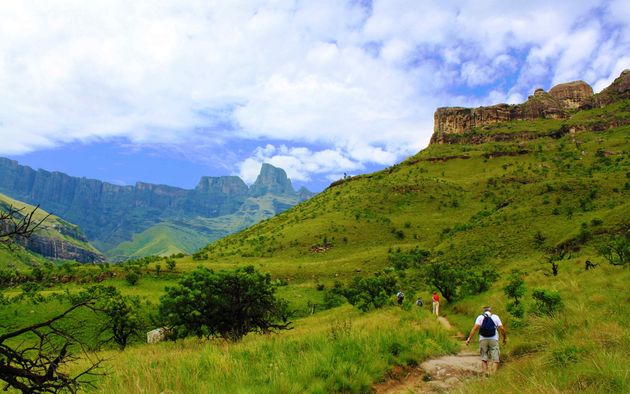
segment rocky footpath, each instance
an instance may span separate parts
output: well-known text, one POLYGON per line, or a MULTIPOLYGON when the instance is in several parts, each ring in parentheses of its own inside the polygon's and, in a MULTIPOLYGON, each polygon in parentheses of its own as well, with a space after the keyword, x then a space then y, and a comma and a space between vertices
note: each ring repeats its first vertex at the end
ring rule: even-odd
POLYGON ((514 105, 504 104, 476 108, 448 107, 438 108, 434 116, 434 133, 431 139, 431 143, 449 143, 449 136, 456 135, 462 135, 477 129, 486 129, 496 124, 513 121, 528 121, 540 119, 567 119, 577 111, 602 107, 620 100, 630 99, 630 70, 625 70, 611 85, 598 94, 594 94, 592 89, 585 81, 577 81, 560 84, 553 87, 547 93, 542 89, 536 89, 526 102, 514 105))

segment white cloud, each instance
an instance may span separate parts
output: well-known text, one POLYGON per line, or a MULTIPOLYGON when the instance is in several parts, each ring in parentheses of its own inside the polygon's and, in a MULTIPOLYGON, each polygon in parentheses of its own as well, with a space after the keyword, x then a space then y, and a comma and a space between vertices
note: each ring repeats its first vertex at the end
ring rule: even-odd
POLYGON ((216 145, 227 150, 233 164, 249 181, 263 160, 283 166, 295 181, 360 169, 369 164, 389 165, 426 145, 432 132, 433 110, 439 106, 467 103, 518 102, 536 88, 571 79, 584 79, 599 90, 630 65, 629 10, 623 1, 522 2, 489 1, 485 2, 374 0, 371 9, 356 1, 241 0, 226 2, 194 0, 125 1, 121 0, 97 1, 44 0, 2 2, 0 10, 0 154, 15 154, 78 141, 90 142, 116 138, 139 144, 193 147, 192 154, 217 157, 216 145), (275 143, 274 151, 257 150, 252 156, 235 159, 234 146, 243 140, 275 143), (325 146, 317 151, 281 147, 286 146, 325 146), (449 92, 456 87, 469 88, 470 94, 449 92))
POLYGON ((296 181, 310 181, 313 174, 325 174, 356 171, 363 169, 363 165, 359 162, 351 158, 347 153, 336 150, 326 149, 314 152, 307 148, 303 147, 289 147, 282 145, 278 147, 269 144, 265 146, 256 148, 253 155, 242 162, 240 166, 239 175, 245 182, 250 183, 254 182, 260 171, 262 163, 268 163, 284 169, 291 180, 296 181))

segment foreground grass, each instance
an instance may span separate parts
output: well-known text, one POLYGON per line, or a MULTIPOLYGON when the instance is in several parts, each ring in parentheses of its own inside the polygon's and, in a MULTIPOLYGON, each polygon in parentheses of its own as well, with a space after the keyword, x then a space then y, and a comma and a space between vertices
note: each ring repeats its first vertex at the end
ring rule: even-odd
POLYGON ((153 346, 143 345, 130 348, 123 352, 108 352, 101 355, 110 359, 108 375, 98 382, 98 392, 135 393, 189 393, 193 392, 266 393, 286 393, 369 392, 374 383, 382 380, 395 365, 415 365, 425 359, 436 355, 456 352, 460 348, 427 312, 418 310, 405 311, 395 307, 363 315, 347 305, 298 321, 294 330, 271 335, 249 335, 241 343, 231 344, 216 340, 190 339, 173 343, 161 343, 153 346))
POLYGON ((604 265, 588 271, 583 268, 584 259, 575 258, 566 261, 557 277, 546 276, 535 261, 522 261, 519 268, 529 271, 526 281, 528 292, 524 299, 528 312, 519 324, 505 310, 506 300, 501 290, 503 282, 499 283, 488 293, 458 302, 449 308, 449 318, 461 331, 466 332, 472 327, 474 317, 479 313, 480 306, 488 303, 496 306, 495 313, 499 314, 508 329, 508 344, 502 348, 503 365, 498 374, 489 380, 474 380, 462 392, 471 393, 506 392, 521 393, 538 392, 542 393, 575 392, 606 393, 630 393, 630 291, 627 285, 630 281, 630 270, 604 265), (561 294, 564 307, 552 316, 535 314, 532 310, 531 289, 541 287, 557 291, 561 294))

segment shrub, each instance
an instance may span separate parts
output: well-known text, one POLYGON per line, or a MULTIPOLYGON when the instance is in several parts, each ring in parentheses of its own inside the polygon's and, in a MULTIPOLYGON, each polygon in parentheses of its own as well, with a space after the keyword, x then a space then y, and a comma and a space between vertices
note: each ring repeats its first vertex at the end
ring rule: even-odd
POLYGON ((535 301, 535 306, 534 312, 542 314, 552 315, 556 312, 563 308, 563 304, 559 292, 543 289, 536 289, 532 292, 532 296, 535 301))
POLYGON ((509 282, 503 289, 506 296, 513 301, 508 302, 507 307, 508 312, 513 316, 517 318, 522 318, 524 314, 524 309, 519 300, 525 295, 526 290, 523 275, 519 270, 514 270, 508 277, 509 282))
POLYGON ((426 261, 430 256, 430 252, 418 247, 413 248, 413 249, 405 251, 400 250, 400 248, 393 252, 391 250, 388 256, 388 262, 397 270, 402 270, 406 269, 410 267, 416 267, 426 261))
POLYGON ((219 336, 228 340, 239 340, 248 333, 254 331, 267 332, 277 329, 288 329, 290 324, 288 321, 289 313, 286 302, 275 298, 275 290, 269 274, 263 274, 250 266, 232 271, 221 271, 217 272, 201 267, 183 277, 176 287, 168 287, 159 307, 159 316, 172 330, 172 337, 179 338, 194 335, 201 337, 219 336))
POLYGON ((323 299, 323 308, 328 309, 332 308, 345 304, 346 300, 343 295, 343 287, 340 282, 337 281, 331 289, 325 291, 323 299))
POLYGON ((139 273, 134 270, 132 270, 126 274, 125 279, 129 285, 134 286, 137 284, 140 278, 140 277, 139 273))

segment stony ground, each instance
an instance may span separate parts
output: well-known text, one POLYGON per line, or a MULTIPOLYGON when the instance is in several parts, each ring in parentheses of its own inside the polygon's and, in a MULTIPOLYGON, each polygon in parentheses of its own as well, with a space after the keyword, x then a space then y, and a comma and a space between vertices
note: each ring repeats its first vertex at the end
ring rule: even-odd
MULTIPOLYGON (((462 345, 462 349, 459 353, 425 361, 418 367, 407 370, 401 369, 393 371, 392 378, 374 388, 377 394, 425 393, 437 393, 457 391, 466 380, 480 377, 481 373, 480 357, 477 352, 462 345)), ((438 321, 447 329, 452 330, 452 327, 446 318, 439 316, 438 321)), ((464 338, 461 333, 456 333, 457 338, 464 338)))

